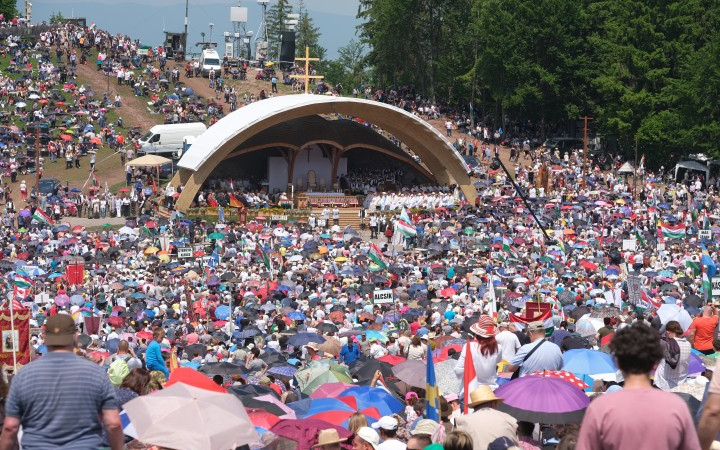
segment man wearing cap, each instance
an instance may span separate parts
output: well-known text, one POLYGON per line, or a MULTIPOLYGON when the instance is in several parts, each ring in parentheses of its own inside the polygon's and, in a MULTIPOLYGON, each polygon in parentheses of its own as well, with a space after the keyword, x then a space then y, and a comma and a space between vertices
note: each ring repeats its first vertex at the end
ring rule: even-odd
POLYGON ((100 366, 77 356, 73 352, 76 341, 76 330, 73 318, 65 314, 50 316, 45 325, 45 343, 48 349, 48 353, 19 371, 12 381, 10 392, 5 405, 6 414, 0 439, 0 450, 10 449, 16 444, 19 427, 23 426, 22 447, 28 449, 91 448, 101 448, 103 424, 107 432, 111 450, 123 449, 124 441, 115 392, 106 373, 100 366))
POLYGON ((376 431, 369 427, 361 427, 356 431, 355 436, 352 442, 352 450, 378 450, 380 442, 379 436, 376 431))
POLYGON ((384 416, 372 425, 372 428, 378 431, 382 443, 378 446, 378 450, 405 450, 407 445, 397 439, 397 432, 399 424, 396 418, 389 416, 384 416))
POLYGON ((515 334, 509 331, 509 322, 500 322, 498 326, 499 331, 495 338, 500 348, 502 356, 502 359, 509 362, 516 354, 517 351, 521 346, 519 339, 515 334))
POLYGON ((519 377, 537 371, 549 370, 553 371, 562 369, 563 364, 562 354, 559 347, 555 344, 545 339, 545 324, 541 321, 533 321, 528 326, 531 342, 522 346, 510 361, 510 365, 507 371, 514 372, 519 371, 519 377))

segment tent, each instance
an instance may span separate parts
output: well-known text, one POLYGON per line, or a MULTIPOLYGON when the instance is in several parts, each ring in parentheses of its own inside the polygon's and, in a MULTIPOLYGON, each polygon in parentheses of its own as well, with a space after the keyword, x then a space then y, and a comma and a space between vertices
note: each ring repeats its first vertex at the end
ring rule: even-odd
POLYGON ((171 164, 173 160, 156 155, 149 154, 144 156, 134 159, 126 163, 126 167, 159 167, 167 164, 171 164))
POLYGON ((687 161, 682 161, 677 163, 675 167, 675 180, 678 181, 679 171, 682 169, 689 171, 695 171, 704 172, 706 183, 710 176, 710 171, 708 167, 696 161, 689 160, 687 161))
POLYGON ((633 166, 630 162, 626 162, 618 169, 618 173, 625 174, 635 173, 635 169, 633 166))

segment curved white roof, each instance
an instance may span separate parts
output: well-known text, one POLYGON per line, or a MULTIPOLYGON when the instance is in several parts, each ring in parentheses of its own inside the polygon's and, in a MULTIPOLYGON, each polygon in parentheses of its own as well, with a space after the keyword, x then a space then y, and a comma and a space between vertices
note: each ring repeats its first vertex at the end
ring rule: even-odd
MULTIPOLYGON (((394 106, 383 103, 363 99, 305 94, 280 96, 256 102, 232 112, 212 126, 195 140, 191 148, 178 163, 179 167, 194 171, 198 171, 213 154, 235 136, 247 128, 263 121, 279 113, 314 105, 320 105, 362 104, 375 108, 385 109, 394 114, 401 114, 407 119, 420 123, 428 130, 432 132, 446 144, 451 153, 462 165, 467 170, 467 165, 461 156, 439 131, 418 117, 394 106)), ((372 117, 362 117, 372 123, 372 117)))

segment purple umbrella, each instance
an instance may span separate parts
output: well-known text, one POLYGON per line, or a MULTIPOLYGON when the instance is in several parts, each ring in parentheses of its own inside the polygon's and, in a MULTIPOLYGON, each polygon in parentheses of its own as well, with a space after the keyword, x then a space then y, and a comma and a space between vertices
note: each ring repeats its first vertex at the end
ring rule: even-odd
POLYGON ((56 305, 63 307, 67 306, 70 304, 71 300, 69 296, 62 294, 64 295, 59 295, 55 297, 54 301, 56 305))
POLYGON ((22 209, 19 213, 20 216, 23 217, 30 217, 31 215, 31 214, 30 210, 26 209, 22 209))
POLYGON ((690 356, 688 368, 688 374, 697 374, 706 371, 706 367, 702 360, 697 354, 691 353, 690 356))
POLYGON ((586 408, 590 401, 586 394, 570 383, 559 378, 531 376, 526 376, 509 382, 500 387, 495 391, 495 395, 505 401, 499 405, 498 409, 509 414, 518 420, 534 423, 552 424, 581 423, 586 408))

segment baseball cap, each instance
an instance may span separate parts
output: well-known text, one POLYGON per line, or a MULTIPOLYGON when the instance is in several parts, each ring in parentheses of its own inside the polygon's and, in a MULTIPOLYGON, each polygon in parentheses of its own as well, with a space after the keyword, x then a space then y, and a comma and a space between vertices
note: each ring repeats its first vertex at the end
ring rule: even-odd
POLYGON ((369 427, 361 427, 356 431, 356 435, 372 446, 376 450, 380 443, 379 434, 373 429, 369 427))
POLYGON ((528 330, 531 331, 541 331, 546 329, 544 322, 540 321, 533 321, 535 322, 531 322, 528 326, 528 330))
POLYGON ((66 346, 74 344, 76 330, 74 321, 72 317, 66 314, 57 314, 48 318, 45 324, 45 344, 49 346, 66 346))
POLYGON ((380 428, 387 430, 394 430, 398 428, 398 420, 390 416, 383 416, 376 422, 372 424, 372 428, 376 430, 380 428))

